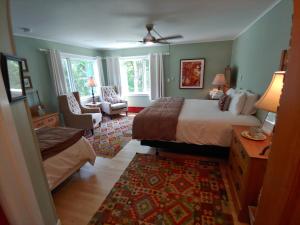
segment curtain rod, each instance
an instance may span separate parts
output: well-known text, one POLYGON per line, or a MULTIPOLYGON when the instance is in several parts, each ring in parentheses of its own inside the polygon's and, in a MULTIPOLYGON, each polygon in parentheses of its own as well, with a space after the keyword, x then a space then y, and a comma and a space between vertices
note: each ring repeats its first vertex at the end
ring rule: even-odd
POLYGON ((38 48, 39 51, 48 53, 50 50, 48 49, 38 48))

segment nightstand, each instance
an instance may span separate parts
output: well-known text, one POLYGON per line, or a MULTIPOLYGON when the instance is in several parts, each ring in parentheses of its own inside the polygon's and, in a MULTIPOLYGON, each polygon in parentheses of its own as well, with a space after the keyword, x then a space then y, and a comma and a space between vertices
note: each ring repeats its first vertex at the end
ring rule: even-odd
POLYGON ((249 222, 248 210, 248 206, 253 205, 257 205, 258 197, 262 186, 267 162, 268 156, 259 154, 265 146, 269 145, 271 140, 269 135, 266 140, 262 141, 253 141, 245 138, 241 136, 241 132, 250 127, 244 126, 233 126, 232 141, 230 149, 229 165, 228 172, 229 170, 230 185, 233 195, 236 211, 237 209, 238 219, 242 222, 249 222))
POLYGON ((88 102, 90 103, 86 103, 85 106, 93 108, 101 108, 101 102, 97 102, 93 103, 94 102, 88 102))

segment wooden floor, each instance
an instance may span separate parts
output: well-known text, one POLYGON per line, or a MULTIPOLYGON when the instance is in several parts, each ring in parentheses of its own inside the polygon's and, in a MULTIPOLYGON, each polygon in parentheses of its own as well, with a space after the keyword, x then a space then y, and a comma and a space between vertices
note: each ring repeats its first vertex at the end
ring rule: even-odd
MULTIPOLYGON (((148 147, 142 146, 136 141, 131 141, 112 159, 110 159, 97 157, 94 167, 87 163, 81 168, 79 172, 75 174, 64 184, 53 193, 53 197, 58 215, 63 225, 86 225, 97 210, 110 191, 116 181, 117 181, 136 153, 143 153, 154 154, 155 150, 148 147)), ((237 222, 236 215, 233 209, 233 205, 231 196, 229 190, 227 179, 225 179, 225 183, 230 200, 230 205, 232 209, 232 214, 234 218, 235 225, 244 225, 244 224, 237 222)), ((219 160, 221 163, 222 172, 224 177, 227 177, 226 170, 226 162, 219 160)), ((178 157, 178 155, 162 152, 160 153, 163 155, 167 155, 170 157, 178 157)), ((198 158, 194 156, 180 155, 180 157, 191 158, 198 158)))

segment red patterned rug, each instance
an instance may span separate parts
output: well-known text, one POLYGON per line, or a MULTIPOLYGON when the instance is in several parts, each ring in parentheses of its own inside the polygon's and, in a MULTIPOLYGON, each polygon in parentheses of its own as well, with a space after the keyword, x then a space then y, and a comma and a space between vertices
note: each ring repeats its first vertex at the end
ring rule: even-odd
POLYGON ((233 225, 233 220, 229 208, 228 199, 221 173, 219 163, 215 162, 194 160, 175 160, 152 155, 137 154, 124 172, 107 197, 100 208, 95 214, 88 225, 111 225, 120 224, 137 225, 141 224, 146 225, 175 225, 179 224, 190 225, 233 225))
POLYGON ((131 140, 132 134, 132 125, 133 119, 135 114, 129 114, 128 116, 120 115, 114 116, 111 120, 111 118, 107 116, 103 116, 103 121, 102 119, 101 127, 94 129, 94 136, 88 137, 95 151, 97 156, 112 158, 131 140))

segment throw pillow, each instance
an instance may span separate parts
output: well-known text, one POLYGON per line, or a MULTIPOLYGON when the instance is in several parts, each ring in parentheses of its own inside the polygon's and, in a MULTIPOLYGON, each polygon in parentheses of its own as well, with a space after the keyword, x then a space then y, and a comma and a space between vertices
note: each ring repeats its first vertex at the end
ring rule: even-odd
POLYGON ((220 110, 223 111, 228 111, 229 105, 230 105, 231 97, 228 95, 224 94, 219 100, 218 105, 220 110))
POLYGON ((235 115, 239 115, 243 109, 243 108, 245 104, 246 98, 246 94, 243 92, 238 92, 234 94, 230 103, 229 110, 231 112, 235 115))
POLYGON ((243 110, 242 109, 241 114, 247 115, 251 115, 256 113, 255 103, 256 103, 258 99, 258 95, 250 92, 251 91, 247 91, 245 92, 246 94, 246 100, 243 110))

